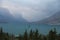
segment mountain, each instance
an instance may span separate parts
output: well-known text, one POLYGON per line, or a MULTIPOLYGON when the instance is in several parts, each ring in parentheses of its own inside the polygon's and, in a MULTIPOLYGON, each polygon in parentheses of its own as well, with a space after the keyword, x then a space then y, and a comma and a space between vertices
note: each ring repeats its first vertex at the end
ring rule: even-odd
POLYGON ((12 17, 13 19, 13 17, 10 13, 8 9, 4 8, 0 8, 0 22, 7 22, 11 20, 12 17))
POLYGON ((60 11, 58 12, 57 12, 53 15, 47 18, 37 22, 37 23, 46 24, 60 24, 60 11))
POLYGON ((0 7, 0 23, 7 22, 24 22, 25 21, 26 22, 26 20, 25 20, 21 17, 20 18, 16 18, 12 15, 8 9, 0 7))

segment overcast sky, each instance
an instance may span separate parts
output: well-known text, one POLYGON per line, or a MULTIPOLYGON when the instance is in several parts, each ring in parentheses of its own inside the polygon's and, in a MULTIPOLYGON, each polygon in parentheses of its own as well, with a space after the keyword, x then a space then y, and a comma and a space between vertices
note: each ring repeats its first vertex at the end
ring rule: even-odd
POLYGON ((56 12, 60 10, 60 6, 59 8, 60 4, 60 0, 0 0, 0 7, 7 8, 14 17, 18 17, 16 16, 19 15, 20 17, 20 15, 26 20, 30 22, 37 21, 41 20, 48 17, 52 15, 56 12), (16 14, 17 14, 17 15, 16 15, 16 14))

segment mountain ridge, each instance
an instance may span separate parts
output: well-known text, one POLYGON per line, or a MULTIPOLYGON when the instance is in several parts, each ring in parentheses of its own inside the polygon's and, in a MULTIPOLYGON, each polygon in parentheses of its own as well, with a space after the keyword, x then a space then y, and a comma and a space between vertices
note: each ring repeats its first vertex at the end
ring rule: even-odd
POLYGON ((16 18, 12 15, 8 9, 1 7, 0 8, 0 23, 9 22, 17 22, 15 23, 19 22, 23 22, 24 21, 22 20, 27 21, 25 20, 21 17, 21 19, 17 18, 16 18))
POLYGON ((60 22, 60 11, 58 12, 57 12, 53 15, 40 21, 35 22, 37 23, 46 24, 59 24, 60 22))

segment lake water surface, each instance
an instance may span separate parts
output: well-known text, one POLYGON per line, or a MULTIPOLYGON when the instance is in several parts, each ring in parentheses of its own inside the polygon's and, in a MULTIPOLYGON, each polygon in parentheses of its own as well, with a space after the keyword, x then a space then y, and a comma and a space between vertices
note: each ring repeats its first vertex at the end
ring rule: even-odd
POLYGON ((26 29, 28 32, 28 34, 31 29, 35 31, 37 28, 39 32, 40 33, 44 34, 48 34, 48 33, 51 29, 56 28, 57 32, 60 33, 60 25, 53 25, 41 24, 28 24, 16 23, 0 23, 0 27, 2 27, 4 31, 5 32, 6 32, 17 35, 18 34, 23 34, 26 29))

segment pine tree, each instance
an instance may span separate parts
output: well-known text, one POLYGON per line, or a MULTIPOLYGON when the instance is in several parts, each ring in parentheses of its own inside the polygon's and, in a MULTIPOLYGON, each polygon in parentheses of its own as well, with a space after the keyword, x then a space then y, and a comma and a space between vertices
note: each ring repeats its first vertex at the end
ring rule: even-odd
POLYGON ((34 35, 34 40, 39 40, 39 34, 37 28, 36 31, 34 35))
POLYGON ((29 40, 33 40, 33 31, 31 30, 30 29, 29 40))
POLYGON ((43 36, 43 40, 47 40, 46 36, 43 36))
POLYGON ((4 39, 3 38, 3 30, 1 26, 0 31, 0 40, 4 39))
POLYGON ((0 34, 2 34, 3 33, 3 29, 1 27, 0 29, 0 34))
POLYGON ((56 28, 54 28, 54 30, 53 34, 54 40, 58 39, 57 38, 57 35, 56 28))
POLYGON ((57 35, 57 40, 60 40, 60 34, 57 35))
POLYGON ((27 31, 26 29, 24 35, 24 40, 28 40, 28 36, 27 31))
POLYGON ((52 29, 49 33, 49 40, 56 40, 57 34, 56 33, 56 29, 54 27, 54 32, 52 29))
POLYGON ((20 34, 19 36, 19 40, 22 40, 22 36, 20 34))
POLYGON ((39 40, 42 40, 42 35, 40 33, 39 38, 39 40))
POLYGON ((48 38, 48 40, 53 40, 53 33, 52 29, 49 33, 48 38))

